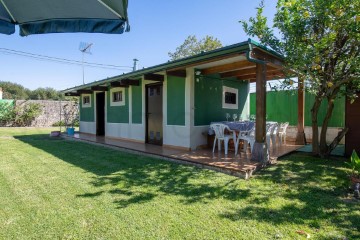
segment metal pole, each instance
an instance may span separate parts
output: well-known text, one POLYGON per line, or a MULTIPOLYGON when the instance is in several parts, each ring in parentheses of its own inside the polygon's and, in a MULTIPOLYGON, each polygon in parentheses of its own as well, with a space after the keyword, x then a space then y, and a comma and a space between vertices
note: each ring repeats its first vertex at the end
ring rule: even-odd
POLYGON ((62 102, 60 98, 60 119, 59 123, 60 129, 60 133, 61 135, 62 126, 61 122, 62 116, 61 118, 62 112, 62 102))
POLYGON ((82 70, 83 80, 83 84, 85 84, 84 79, 84 52, 82 52, 82 70))

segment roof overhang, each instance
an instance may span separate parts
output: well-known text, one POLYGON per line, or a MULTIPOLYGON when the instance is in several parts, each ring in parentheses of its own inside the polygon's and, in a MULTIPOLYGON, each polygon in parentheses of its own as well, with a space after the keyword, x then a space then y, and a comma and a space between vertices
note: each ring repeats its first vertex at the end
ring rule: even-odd
POLYGON ((200 71, 202 75, 219 74, 223 78, 231 77, 252 82, 256 80, 256 64, 265 64, 267 67, 267 80, 279 79, 285 77, 283 66, 284 59, 278 54, 250 40, 243 42, 218 49, 193 56, 147 68, 120 75, 83 85, 67 89, 62 92, 67 93, 75 92, 82 89, 90 89, 95 86, 111 86, 111 82, 117 82, 126 79, 133 81, 137 81, 144 76, 146 80, 148 76, 157 77, 156 81, 160 81, 161 75, 155 73, 164 72, 168 75, 186 77, 186 69, 191 67, 200 71))

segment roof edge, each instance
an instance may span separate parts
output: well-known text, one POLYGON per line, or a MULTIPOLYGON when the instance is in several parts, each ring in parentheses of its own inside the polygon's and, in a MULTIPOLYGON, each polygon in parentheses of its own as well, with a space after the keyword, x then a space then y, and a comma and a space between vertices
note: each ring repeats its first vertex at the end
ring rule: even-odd
POLYGON ((210 51, 202 53, 192 56, 152 66, 152 67, 142 69, 131 72, 92 82, 87 84, 81 85, 66 89, 61 91, 63 93, 73 92, 82 89, 87 88, 98 85, 105 84, 115 81, 127 78, 138 78, 145 74, 149 73, 153 73, 170 69, 180 67, 185 67, 188 65, 198 62, 232 54, 233 53, 244 53, 250 50, 249 43, 264 50, 274 55, 283 59, 283 56, 268 48, 260 44, 249 38, 248 40, 235 44, 220 48, 210 51))

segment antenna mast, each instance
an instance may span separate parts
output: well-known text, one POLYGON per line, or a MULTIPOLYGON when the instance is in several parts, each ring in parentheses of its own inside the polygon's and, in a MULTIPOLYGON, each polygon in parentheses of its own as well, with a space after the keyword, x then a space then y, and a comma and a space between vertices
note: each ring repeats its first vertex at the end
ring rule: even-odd
POLYGON ((91 51, 91 45, 92 47, 93 43, 89 43, 81 42, 79 46, 79 49, 82 53, 82 70, 83 80, 83 84, 85 84, 84 77, 84 56, 85 52, 87 54, 91 54, 90 49, 91 51))

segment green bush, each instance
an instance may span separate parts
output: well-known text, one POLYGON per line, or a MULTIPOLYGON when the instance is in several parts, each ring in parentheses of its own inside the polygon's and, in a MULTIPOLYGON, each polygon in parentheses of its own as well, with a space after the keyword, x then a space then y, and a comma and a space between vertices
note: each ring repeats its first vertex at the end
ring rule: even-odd
POLYGON ((57 122, 56 122, 52 124, 53 127, 64 126, 65 126, 64 120, 63 122, 62 120, 57 122))
POLYGON ((2 111, 2 113, 0 116, 0 124, 3 126, 12 126, 21 127, 30 126, 32 121, 41 114, 42 110, 42 106, 40 104, 36 103, 30 103, 23 106, 19 105, 18 106, 8 105, 6 109, 7 110, 2 111))

